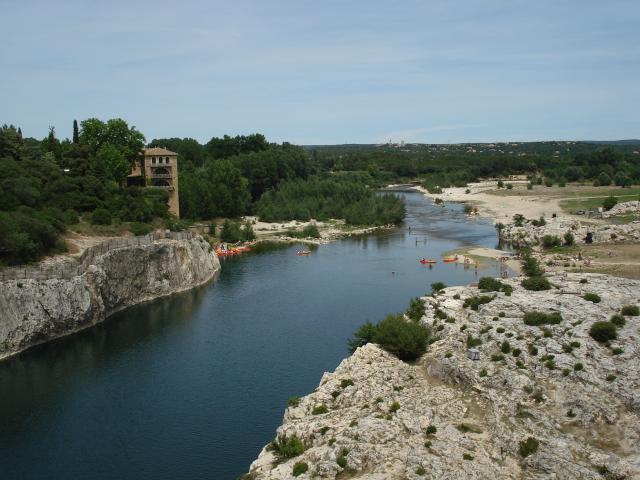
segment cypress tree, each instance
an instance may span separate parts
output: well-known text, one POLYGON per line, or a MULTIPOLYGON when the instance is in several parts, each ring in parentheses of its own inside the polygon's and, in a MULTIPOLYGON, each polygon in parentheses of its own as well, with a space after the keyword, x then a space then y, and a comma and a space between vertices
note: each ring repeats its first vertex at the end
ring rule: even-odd
POLYGON ((49 127, 49 132, 47 140, 47 151, 50 152, 55 152, 56 145, 55 132, 55 128, 52 126, 49 127))
POLYGON ((79 136, 78 125, 77 120, 74 120, 73 123, 73 142, 74 144, 78 144, 79 142, 79 136))

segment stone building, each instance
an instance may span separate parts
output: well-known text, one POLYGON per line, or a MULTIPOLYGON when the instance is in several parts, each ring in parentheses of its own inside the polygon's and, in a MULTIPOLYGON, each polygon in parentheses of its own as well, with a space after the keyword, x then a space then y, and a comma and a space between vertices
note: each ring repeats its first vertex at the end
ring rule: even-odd
POLYGON ((177 153, 171 151, 167 149, 158 147, 144 148, 141 165, 136 165, 131 173, 130 178, 143 178, 143 184, 148 187, 166 189, 169 194, 168 204, 170 213, 179 218, 179 199, 177 153))

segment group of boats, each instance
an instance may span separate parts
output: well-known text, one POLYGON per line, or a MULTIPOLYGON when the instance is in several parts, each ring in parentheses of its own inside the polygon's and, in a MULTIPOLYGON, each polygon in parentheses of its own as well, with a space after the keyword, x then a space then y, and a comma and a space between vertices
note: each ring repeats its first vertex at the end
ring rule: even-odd
MULTIPOLYGON (((426 264, 430 265, 435 264, 438 262, 434 259, 430 259, 422 258, 418 261, 422 264, 426 264)), ((458 261, 458 257, 457 255, 453 257, 447 257, 443 259, 444 264, 445 263, 449 263, 458 261)))
POLYGON ((251 248, 248 246, 244 246, 232 248, 227 248, 223 246, 220 246, 215 249, 215 252, 218 257, 224 257, 237 255, 243 253, 250 252, 251 248))

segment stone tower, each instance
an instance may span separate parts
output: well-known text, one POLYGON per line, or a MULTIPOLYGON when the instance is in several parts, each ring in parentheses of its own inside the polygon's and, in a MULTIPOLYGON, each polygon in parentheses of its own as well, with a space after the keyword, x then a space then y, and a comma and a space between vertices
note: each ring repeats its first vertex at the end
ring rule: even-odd
POLYGON ((179 202, 177 153, 171 151, 164 148, 155 147, 151 148, 145 148, 143 152, 144 156, 143 162, 145 182, 148 187, 161 188, 167 190, 169 194, 168 204, 170 213, 179 218, 179 202))

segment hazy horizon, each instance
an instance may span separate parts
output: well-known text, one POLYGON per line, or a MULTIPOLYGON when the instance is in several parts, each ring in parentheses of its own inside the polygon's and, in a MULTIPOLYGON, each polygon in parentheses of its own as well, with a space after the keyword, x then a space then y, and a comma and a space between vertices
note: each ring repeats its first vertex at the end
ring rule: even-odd
POLYGON ((288 0, 267 3, 250 0, 232 3, 216 1, 158 2, 108 2, 2 0, 5 40, 0 48, 0 86, 4 94, 0 122, 19 125, 27 136, 45 137, 49 125, 54 125, 60 138, 70 137, 73 119, 121 117, 144 133, 147 138, 192 137, 204 143, 213 136, 262 133, 271 141, 287 141, 301 145, 370 144, 389 142, 426 143, 476 143, 569 140, 635 139, 640 135, 637 107, 640 103, 640 4, 631 0, 539 2, 492 0, 459 2, 404 0, 397 2, 325 2, 318 4, 288 0))

